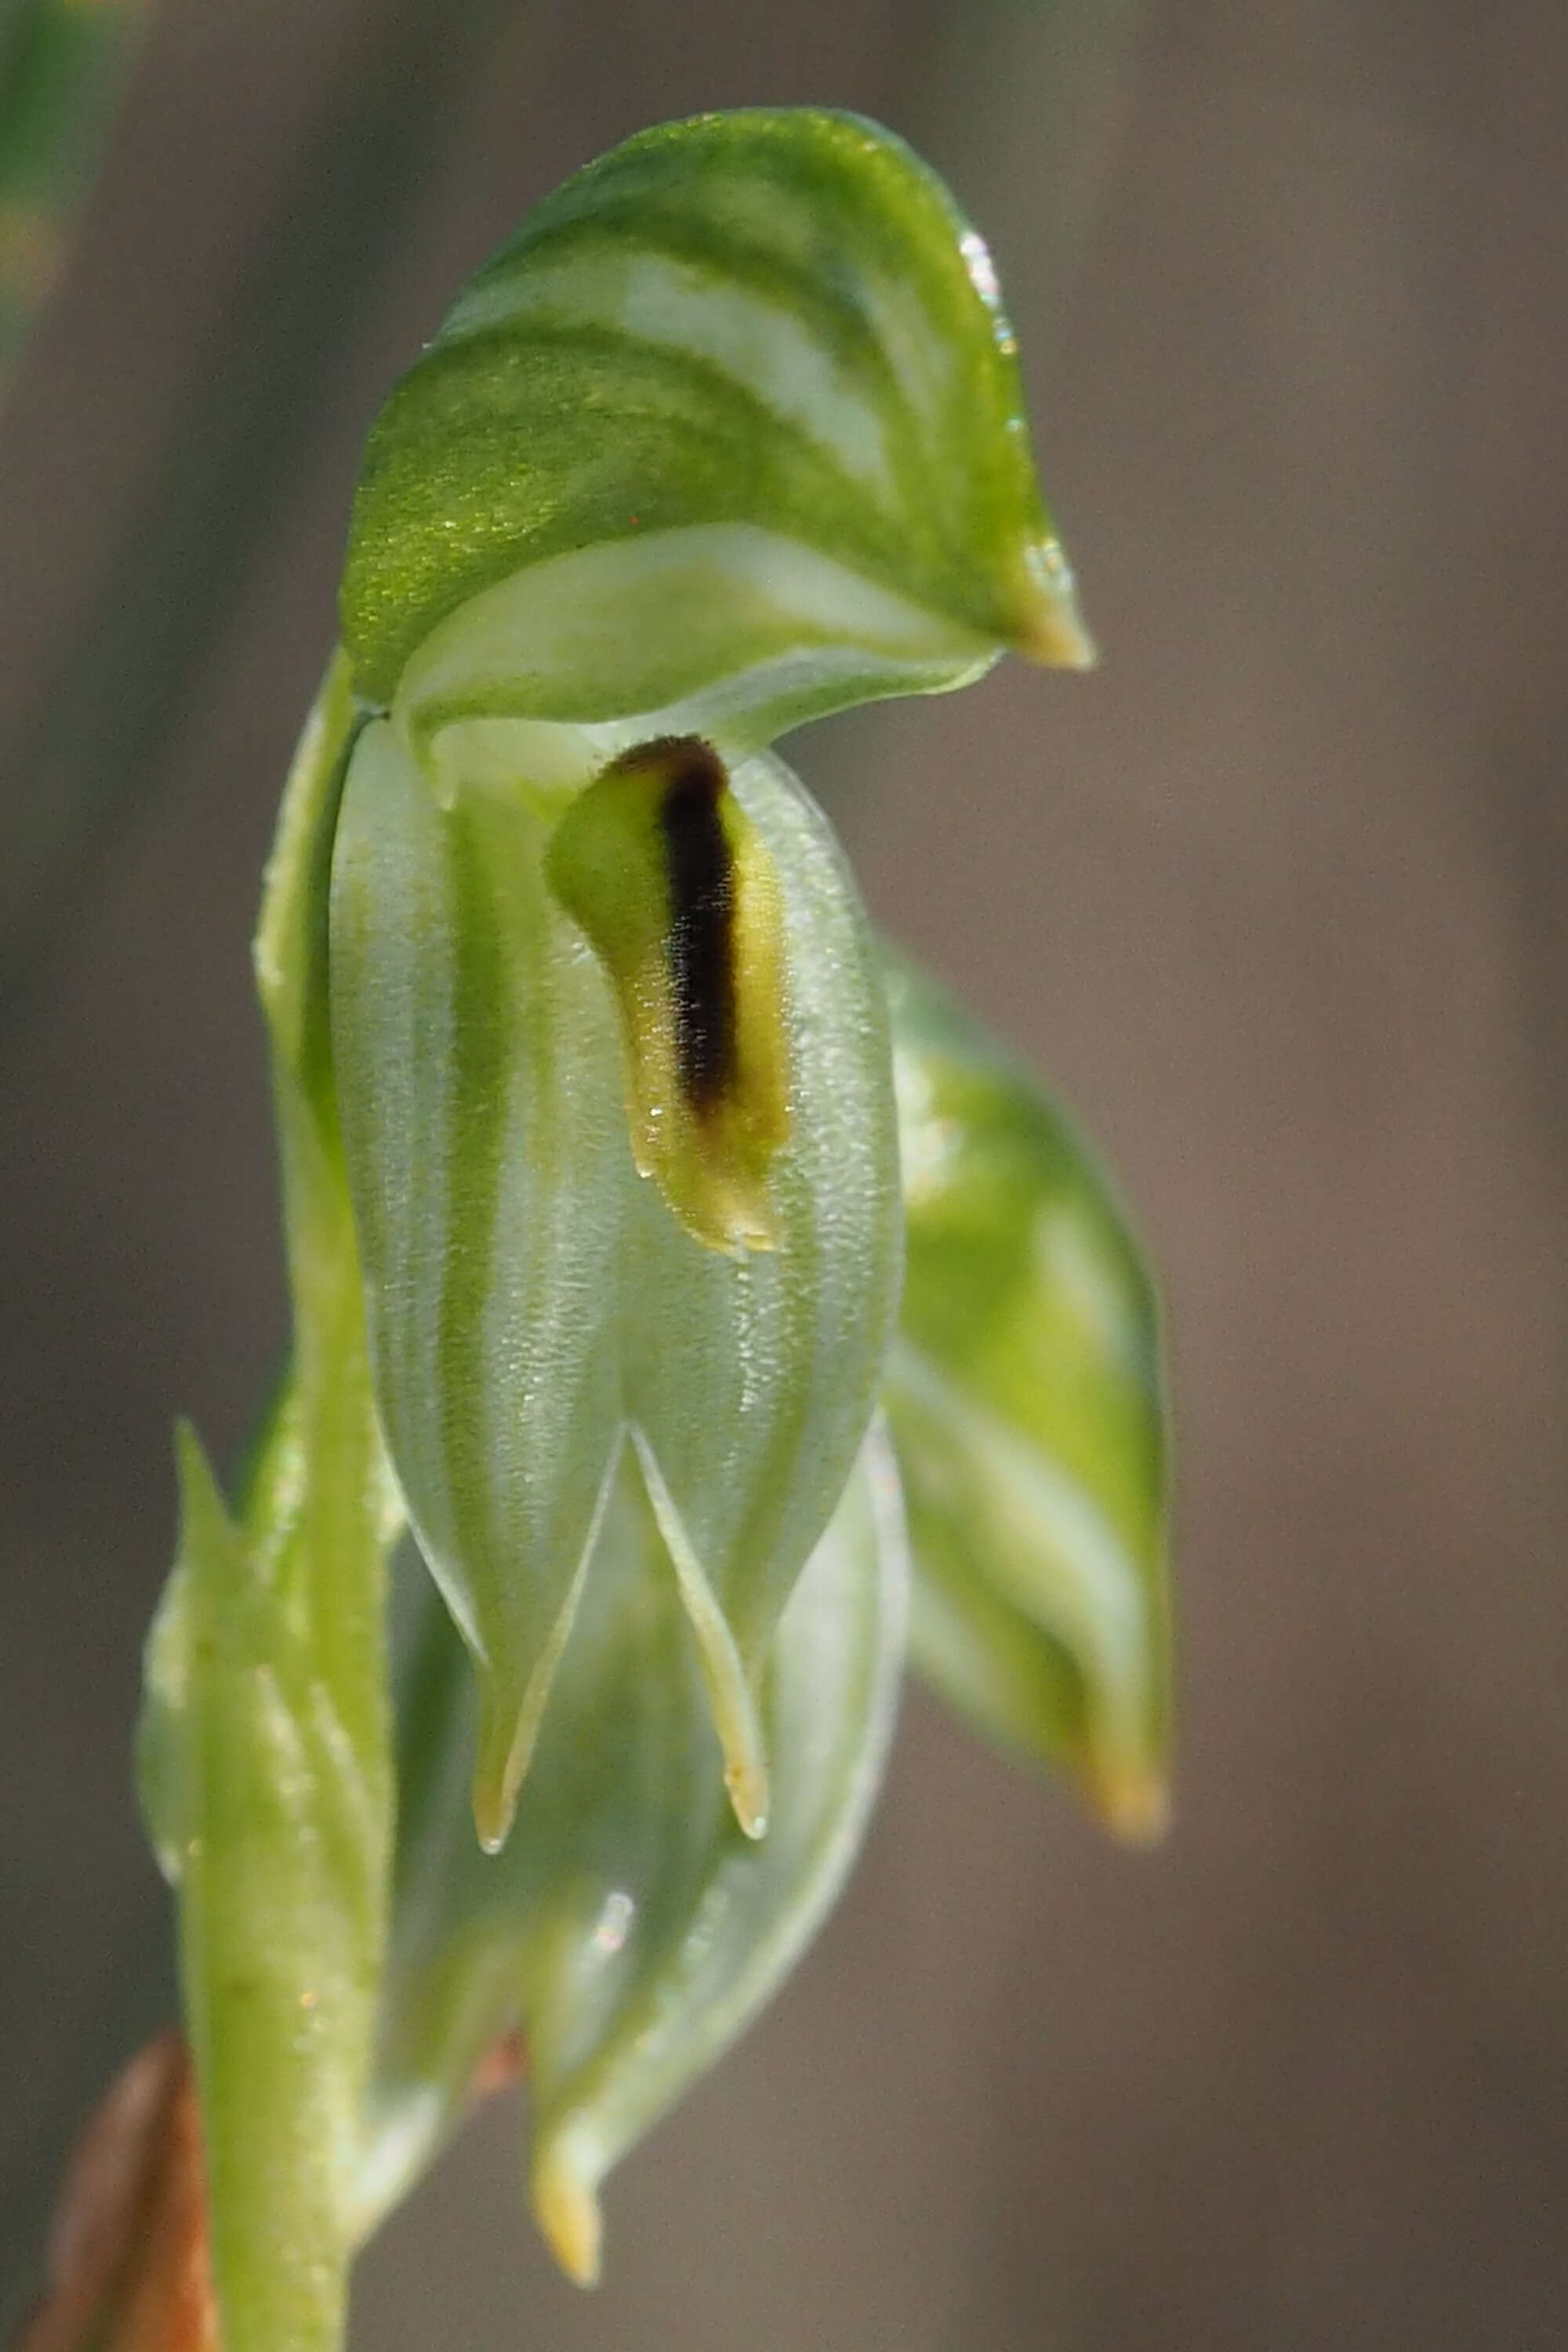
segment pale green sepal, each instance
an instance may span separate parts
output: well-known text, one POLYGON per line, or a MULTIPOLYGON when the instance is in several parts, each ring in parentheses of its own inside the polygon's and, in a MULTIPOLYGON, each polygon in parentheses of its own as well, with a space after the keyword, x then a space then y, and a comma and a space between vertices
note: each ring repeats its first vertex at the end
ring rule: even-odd
POLYGON ((700 1665, 668 1571, 658 1523, 629 1461, 624 1464, 507 1852, 488 1864, 465 1832, 460 1756, 471 1711, 468 1678, 449 1629, 432 1613, 413 1647, 400 1697, 402 1791, 395 1936, 369 2141, 362 2174, 362 2227, 370 2228, 422 2169, 459 2117, 476 2066, 498 2037, 521 2025, 529 2059, 534 2208, 564 2267, 585 2282, 598 2272, 598 2189, 607 2172, 721 2053, 777 1989, 820 1924, 853 1862, 881 1774, 895 1707, 904 1631, 906 1553, 896 1474, 883 1433, 876 1430, 781 1620, 763 1680, 763 1710, 775 1768, 774 1815, 761 1844, 742 1837, 719 1790, 700 1665))
POLYGON ((1075 667, 1091 659, 1067 565, 1034 477, 1016 352, 987 250, 935 176, 894 136, 859 117, 812 110, 762 110, 701 117, 645 131, 578 173, 542 204, 460 296, 433 342, 395 389, 373 430, 354 503, 341 612, 358 691, 400 710, 420 748, 447 719, 484 714, 604 721, 647 714, 712 688, 726 709, 647 731, 702 728, 737 757, 798 719, 873 695, 953 685, 1005 646, 1075 667))
POLYGON ((1164 1570, 1166 1426, 1155 1293, 1133 1236, 1098 1166, 1025 1068, 906 962, 889 955, 886 967, 893 1018, 909 1262, 900 1329, 883 1390, 903 1470, 916 1569, 912 1639, 917 1664, 967 1717, 1010 1747, 1068 1769, 1109 1825, 1131 1837, 1153 1836, 1165 1820, 1170 1665, 1164 1570))
POLYGON ((597 963, 556 909, 541 875, 546 825, 519 794, 475 793, 442 813, 385 720, 366 728, 356 747, 337 837, 331 924, 332 1027, 342 1118, 356 1212, 381 1422, 420 1546, 476 1663, 483 1696, 474 1812, 486 1844, 503 1839, 571 1616, 623 1421, 615 1345, 626 1147, 620 1051, 597 963))
POLYGON ((293 1360, 247 1481, 247 1531, 304 1624, 321 1672, 335 1696, 384 1816, 379 1843, 366 1865, 384 1870, 388 1855, 391 1763, 384 1643, 385 1561, 404 1526, 404 1510, 383 1449, 370 1374, 360 1255, 343 1155, 331 1034, 327 967, 332 850, 349 761, 361 720, 341 653, 333 657, 288 777, 266 876, 254 956, 258 990, 268 1027, 294 1340, 293 1360))
POLYGON ((622 1044, 612 989, 586 940, 548 889, 542 864, 554 803, 518 776, 437 805, 389 721, 358 739, 339 827, 332 919, 333 1050, 364 1272, 382 1423, 421 1545, 476 1661, 486 1696, 474 1797, 482 1838, 503 1839, 582 1585, 596 1514, 624 1442, 651 1473, 704 1649, 737 1806, 755 1829, 765 1811, 766 1773, 754 1699, 767 1643, 789 1591, 837 1498, 869 1415, 896 1307, 902 1238, 885 1003, 858 897, 822 815, 779 762, 759 759, 736 771, 731 786, 776 873, 783 912, 792 1092, 790 1134, 767 1173, 775 1249, 734 1260, 697 1243, 635 1168, 625 1111, 622 1044))

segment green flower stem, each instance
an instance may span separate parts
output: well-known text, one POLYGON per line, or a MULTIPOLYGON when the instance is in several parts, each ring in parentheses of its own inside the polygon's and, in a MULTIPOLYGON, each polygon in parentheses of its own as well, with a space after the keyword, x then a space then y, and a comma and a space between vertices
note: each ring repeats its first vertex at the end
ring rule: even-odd
POLYGON ((182 1975, 207 2152, 213 2268, 227 2352, 331 2352, 342 2341, 360 2126, 369 2077, 385 1927, 392 1814, 389 1709, 383 1628, 385 1561, 401 1520, 386 1474, 371 1394, 355 1238, 337 1129, 324 1011, 326 878, 354 714, 342 666, 333 666, 287 788, 257 946, 258 980, 270 1034, 296 1341, 295 1360, 263 1434, 237 1516, 230 1517, 192 1432, 179 1434, 183 1521, 180 1554, 150 1643, 142 1760, 143 1801, 162 1861, 179 1885, 182 1975))

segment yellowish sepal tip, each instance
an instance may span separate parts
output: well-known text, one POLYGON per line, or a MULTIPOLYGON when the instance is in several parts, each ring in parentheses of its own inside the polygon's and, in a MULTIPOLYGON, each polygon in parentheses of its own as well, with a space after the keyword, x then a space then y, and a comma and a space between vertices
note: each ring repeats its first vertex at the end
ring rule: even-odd
POLYGON ((758 1840, 765 1833, 770 1799, 770 1782, 754 1686, 750 1684, 731 1630, 706 1577, 646 1433, 634 1424, 630 1433, 651 1507, 666 1546, 698 1647, 700 1662, 724 1761, 724 1781, 739 1824, 747 1836, 758 1840))
POLYGON ((471 1794, 471 1803, 477 1838, 483 1851, 491 1855, 500 1853, 510 1833, 521 1785, 534 1742, 539 1709, 529 1709, 510 1726, 495 1713, 487 1699, 471 1794))
POLYGON ((1170 1826, 1172 1810, 1170 1787, 1163 1774, 1150 1767, 1129 1766, 1100 1772, 1092 1777, 1090 1795, 1094 1811, 1106 1828, 1123 1842, 1135 1846, 1150 1847, 1163 1840, 1170 1826))
POLYGON ((756 1759, 742 1757, 725 1764, 724 1781, 739 1825, 748 1838, 759 1842, 766 1832, 770 1798, 769 1777, 765 1765, 756 1759))
POLYGON ((1098 649, 1079 612, 1073 573, 1058 541, 1049 539, 1025 550, 1023 587, 1011 641, 1015 649, 1025 658, 1045 667, 1084 670, 1098 665, 1098 649))
POLYGON ((556 1671, 574 1619, 581 1592, 595 1547, 597 1529, 609 1484, 607 1472, 599 1507, 574 1576, 548 1638, 529 1675, 519 1707, 512 1709, 506 1702, 507 1685, 486 1669, 481 1679, 481 1720, 471 1801, 477 1835, 485 1853, 499 1853, 510 1834, 521 1787, 531 1759, 556 1671))
POLYGON ((595 2190, 574 2171, 558 2145, 552 2147, 532 2168, 531 2200, 536 2221, 563 2272, 578 2286, 594 2287, 600 2283, 603 2233, 601 2210, 595 2190))
POLYGON ((498 1855, 504 1847, 515 1811, 515 1796, 509 1802, 503 1790, 476 1783, 472 1792, 472 1811, 476 1834, 479 1845, 487 1854, 498 1855))

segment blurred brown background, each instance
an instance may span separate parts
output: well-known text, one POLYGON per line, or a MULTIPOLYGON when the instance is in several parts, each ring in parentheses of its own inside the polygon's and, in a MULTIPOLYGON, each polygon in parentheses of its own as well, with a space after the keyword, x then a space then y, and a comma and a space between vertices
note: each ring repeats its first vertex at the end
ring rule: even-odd
POLYGON ((850 1895, 774 2012, 610 2186, 608 2285, 588 2299, 558 2283, 520 2208, 513 2110, 489 2116, 364 2262, 356 2344, 365 2351, 656 2352, 1552 2352, 1568 2342, 1568 1612, 1563 1285, 1568 479, 1568 15, 1561 2, 964 0, 168 0, 155 23, 70 278, 0 423, 0 2287, 12 2287, 64 2143, 112 2064, 168 2006, 162 1900, 132 1819, 126 1759, 140 1639, 172 1542, 171 1416, 189 1407, 222 1457, 283 1339, 270 1150, 245 944, 282 764, 327 644, 346 493, 365 419, 458 278, 564 172, 645 121, 745 100, 827 100, 877 113, 931 154, 993 241, 1026 354, 1040 454, 1108 659, 1088 681, 1005 671, 972 696, 860 714, 793 747, 845 827, 874 908, 1040 1060, 1111 1156, 1164 1273, 1178 1415, 1182 1735, 1176 1833, 1153 1859, 1123 1855, 911 1695, 886 1801, 850 1895))

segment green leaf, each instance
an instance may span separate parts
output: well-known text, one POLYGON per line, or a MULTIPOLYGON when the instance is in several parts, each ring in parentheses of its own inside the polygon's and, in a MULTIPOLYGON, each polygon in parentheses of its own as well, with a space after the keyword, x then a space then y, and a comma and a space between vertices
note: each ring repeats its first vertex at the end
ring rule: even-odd
POLYGON ((497 2038, 521 2024, 529 2058, 534 2209, 565 2268, 585 2281, 598 2270, 598 2188, 607 2171, 736 2038, 793 1968, 848 1874, 879 1781, 895 1708, 904 1636, 906 1563, 896 1472, 879 1429, 783 1615, 765 1674, 763 1711, 777 1775, 773 1818, 761 1844, 742 1837, 721 1797, 700 1669, 657 1518, 625 1456, 510 1843, 497 1860, 479 1854, 468 1832, 464 1781, 473 1707, 462 1654, 437 1604, 426 1604, 400 1691, 400 1814, 395 1934, 362 2194, 367 2231, 411 2182, 459 2118, 475 2068, 497 2038))
POLYGON ((229 1515, 193 1433, 180 1433, 181 1550, 150 1638, 140 1755, 143 1806, 159 1860, 179 1888, 182 1990, 201 2098, 214 2274, 226 2352, 335 2352, 342 2337, 360 2123, 371 2058, 384 1933, 392 1828, 390 1729, 382 1616, 385 1558, 401 1517, 386 1476, 371 1392, 357 1255, 335 1118, 323 999, 330 846, 354 719, 342 665, 334 667, 307 731, 286 794, 258 941, 258 977, 270 1027, 296 1335, 295 1359, 258 1446, 237 1516, 229 1515))
POLYGON ((1155 1835, 1164 1820, 1170 1646, 1164 1579, 1166 1425, 1155 1295, 1133 1236, 1098 1166, 1026 1069, 907 962, 885 955, 892 1013, 909 1261, 899 1336, 884 1388, 907 1494, 916 1575, 912 1635, 916 1663, 963 1715, 1012 1748, 1069 1769, 1107 1822, 1131 1838, 1155 1835))
POLYGON ((1065 561, 1034 478, 1013 340, 986 249, 934 175, 888 131, 852 115, 795 109, 710 115, 646 131, 578 173, 542 205, 458 298, 429 348, 393 392, 372 433, 354 506, 341 612, 358 691, 395 711, 423 757, 446 726, 485 717, 624 724, 616 747, 661 733, 702 732, 737 759, 805 719, 877 695, 945 688, 979 674, 1006 646, 1075 667, 1090 658, 1065 561))
POLYGON ((780 762, 762 758, 737 769, 730 785, 775 876, 782 915, 791 1077, 790 1130, 765 1180, 774 1250, 726 1256, 697 1242, 636 1169, 623 1105, 623 1044, 610 981, 546 882, 542 859, 559 803, 516 774, 437 807, 391 723, 367 726, 354 751, 338 835, 331 925, 332 1040, 383 1426, 420 1544, 478 1664, 485 1702, 474 1792, 479 1833, 493 1847, 504 1837, 624 1452, 647 1486, 700 1646, 738 1817, 759 1834, 767 1811, 767 1769, 756 1701, 765 1653, 781 1609, 837 1501, 868 1423, 896 1307, 901 1246, 890 1051, 882 992, 857 895, 822 817, 780 762))

